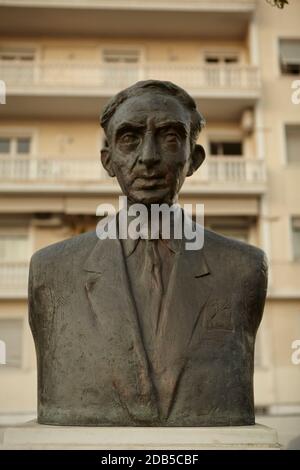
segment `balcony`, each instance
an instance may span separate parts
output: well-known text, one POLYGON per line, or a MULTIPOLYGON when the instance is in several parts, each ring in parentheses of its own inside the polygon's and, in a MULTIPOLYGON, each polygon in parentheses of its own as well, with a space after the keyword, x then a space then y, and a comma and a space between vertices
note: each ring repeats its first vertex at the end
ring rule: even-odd
POLYGON ((266 180, 266 174, 265 165, 263 160, 246 159, 242 157, 208 157, 206 161, 203 165, 191 178, 186 180, 186 186, 190 191, 194 188, 200 185, 201 192, 216 193, 237 193, 241 194, 245 193, 259 193, 264 191, 266 180))
MULTIPOLYGON (((83 194, 119 193, 119 188, 115 179, 109 177, 99 161, 88 158, 73 160, 66 159, 62 160, 57 159, 13 157, 0 157, 0 193, 18 193, 22 192, 29 193, 53 193, 57 192, 70 193, 75 192, 83 194)), ((208 157, 202 168, 191 177, 187 179, 182 192, 200 194, 206 193, 211 194, 219 193, 236 194, 261 194, 265 188, 266 178, 264 160, 246 159, 242 157, 208 157)))
POLYGON ((0 61, 0 77, 7 84, 8 92, 53 94, 53 92, 71 93, 85 90, 88 94, 93 93, 106 96, 113 94, 139 80, 145 80, 153 78, 161 80, 170 80, 185 88, 195 96, 217 92, 240 93, 245 91, 249 93, 258 91, 260 86, 258 71, 257 67, 246 65, 230 65, 222 66, 211 64, 200 65, 191 63, 148 63, 135 65, 93 63, 51 62, 39 62, 35 63, 0 61))
POLYGON ((242 111, 247 107, 252 106, 259 97, 260 93, 260 80, 258 68, 250 65, 225 65, 178 63, 170 62, 166 63, 120 64, 114 64, 79 62, 0 61, 0 79, 6 83, 7 93, 7 104, 0 107, 0 115, 13 117, 40 116, 55 117, 59 116, 97 117, 101 108, 108 99, 120 90, 129 86, 139 80, 152 79, 169 80, 186 89, 199 103, 200 109, 208 119, 238 120, 242 111))
POLYGON ((28 278, 29 266, 28 262, 0 262, 0 298, 22 298, 27 296, 27 288, 28 278))
POLYGON ((86 37, 104 36, 149 37, 191 37, 220 38, 234 40, 241 39, 246 36, 247 27, 256 6, 256 0, 188 0, 184 1, 176 0, 50 0, 1 0, 0 14, 2 20, 1 29, 3 35, 13 35, 16 30, 19 36, 26 35, 31 37, 40 35, 57 37, 60 35, 86 37))

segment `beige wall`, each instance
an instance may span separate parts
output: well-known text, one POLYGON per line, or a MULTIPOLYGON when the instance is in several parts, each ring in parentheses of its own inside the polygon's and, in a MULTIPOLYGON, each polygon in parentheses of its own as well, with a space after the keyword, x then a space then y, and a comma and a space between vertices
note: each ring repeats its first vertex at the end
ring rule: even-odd
POLYGON ((27 317, 27 300, 17 300, 6 301, 1 298, 0 305, 0 318, 17 318, 23 320, 22 329, 23 329, 22 340, 22 362, 21 367, 11 367, 0 365, 0 413, 5 413, 32 412, 36 407, 36 363, 34 345, 29 328, 27 317))
MULTIPOLYGON (((0 120, 0 135, 11 134, 18 134, 18 132, 26 132, 33 137, 33 155, 38 158, 67 158, 74 159, 91 158, 89 159, 99 158, 100 150, 103 140, 103 134, 100 127, 100 123, 94 120, 74 121, 57 119, 53 120, 29 120, 24 121, 16 120, 0 120)), ((99 108, 99 116, 100 114, 100 106, 99 108)))
POLYGON ((272 341, 272 359, 276 367, 274 367, 274 402, 279 404, 284 403, 299 403, 300 391, 300 365, 293 365, 291 357, 293 351, 292 346, 292 342, 296 339, 300 339, 300 301, 277 301, 270 301, 270 309, 272 336, 275 340, 272 341))
MULTIPOLYGON (((17 135, 18 131, 22 133, 27 133, 32 136, 33 142, 33 156, 37 158, 46 158, 79 159, 87 158, 92 159, 99 158, 100 154, 100 150, 103 144, 105 136, 99 122, 92 120, 86 120, 82 121, 61 119, 51 120, 14 120, 0 120, 0 135, 17 135)), ((201 133, 199 137, 198 142, 204 146, 208 155, 209 153, 209 139, 243 140, 244 154, 245 158, 256 159, 257 157, 255 138, 255 133, 247 135, 243 133, 240 122, 233 123, 210 121, 201 133)))
POLYGON ((264 217, 267 227, 267 245, 271 263, 269 290, 273 297, 267 303, 263 328, 267 336, 266 346, 267 368, 256 373, 256 386, 258 399, 261 404, 274 403, 280 404, 299 403, 300 397, 300 366, 293 365, 291 359, 293 341, 300 338, 300 263, 293 261, 290 216, 300 215, 300 197, 299 193, 300 165, 289 165, 286 160, 286 149, 284 129, 284 123, 300 123, 300 107, 291 102, 291 84, 298 76, 282 76, 279 67, 279 38, 300 38, 299 30, 300 2, 292 1, 284 11, 269 7, 266 2, 258 2, 257 20, 258 26, 259 53, 261 59, 263 131, 265 143, 265 155, 268 172, 268 189, 264 217))
MULTIPOLYGON (((236 42, 200 39, 156 38, 76 38, 20 37, 0 38, 0 45, 37 47, 38 60, 47 62, 64 61, 96 65, 101 62, 102 50, 111 48, 140 49, 142 61, 201 64, 204 51, 220 50, 241 51, 241 63, 249 63, 252 56, 259 64, 262 79, 261 98, 257 108, 259 117, 252 135, 244 136, 244 157, 251 159, 264 158, 267 166, 267 190, 265 195, 257 194, 246 195, 236 192, 234 196, 223 192, 220 185, 215 194, 205 194, 205 186, 193 187, 199 191, 192 195, 184 194, 180 199, 181 204, 204 202, 206 214, 212 217, 247 217, 249 224, 249 241, 261 247, 268 252, 270 264, 269 296, 263 321, 259 330, 257 347, 260 352, 261 361, 255 371, 255 397, 257 405, 288 404, 300 403, 300 367, 291 363, 292 341, 300 338, 300 263, 292 260, 290 217, 300 215, 300 165, 287 165, 285 151, 284 123, 300 123, 300 107, 291 103, 291 83, 296 77, 283 77, 280 73, 278 63, 278 38, 299 37, 300 0, 291 0, 284 10, 273 9, 266 1, 258 0, 253 32, 257 32, 257 44, 253 46, 250 30, 245 31, 245 40, 236 42)), ((30 115, 24 120, 0 120, 0 133, 27 129, 33 133, 34 143, 34 155, 38 158, 77 159, 87 158, 98 159, 103 136, 97 120, 53 119, 44 118, 33 120, 30 115)), ((23 318, 24 323, 22 368, 18 369, 0 368, 0 412, 31 411, 35 409, 36 397, 36 380, 34 348, 27 322, 27 311, 26 300, 0 299, 0 318, 23 318)), ((24 212, 31 221, 35 212, 51 212, 55 214, 94 214, 99 202, 116 202, 117 194, 67 194, 63 192, 57 193, 0 195, 0 215, 24 212)), ((32 251, 70 236, 83 228, 92 229, 93 223, 74 218, 74 225, 65 221, 60 225, 43 227, 30 223, 32 251)), ((216 122, 209 122, 199 140, 207 149, 209 136, 223 135, 241 136, 241 122, 216 122)))
POLYGON ((256 368, 255 375, 255 399, 257 406, 264 406, 272 404, 294 404, 299 403, 300 391, 300 365, 296 365, 292 363, 292 354, 294 350, 292 347, 293 340, 300 339, 300 304, 299 300, 281 300, 267 299, 263 321, 259 329, 258 337, 259 345, 262 355, 262 364, 256 368))
POLYGON ((142 57, 145 61, 156 62, 166 62, 173 61, 199 63, 203 61, 203 52, 209 52, 212 50, 229 50, 232 52, 239 52, 241 55, 241 62, 247 63, 248 59, 247 45, 246 41, 208 41, 204 39, 186 40, 179 40, 175 38, 165 39, 164 38, 154 39, 113 38, 77 39, 79 38, 57 40, 49 38, 36 39, 36 38, 6 38, 0 38, 0 43, 6 46, 15 45, 37 49, 40 60, 51 61, 69 60, 74 61, 93 62, 98 60, 102 61, 102 50, 111 48, 132 49, 140 49, 142 57))
POLYGON ((285 123, 300 123, 300 106, 292 103, 291 96, 292 92, 291 85, 298 76, 282 76, 279 67, 279 38, 300 38, 299 32, 300 2, 294 1, 289 4, 288 8, 281 11, 258 2, 258 11, 257 16, 259 32, 263 103, 263 122, 265 142, 265 156, 268 166, 268 213, 270 233, 270 248, 272 264, 272 290, 292 292, 300 297, 300 262, 292 262, 292 245, 290 217, 300 215, 300 195, 299 191, 300 171, 300 165, 289 165, 286 159, 286 146, 284 128, 285 123))

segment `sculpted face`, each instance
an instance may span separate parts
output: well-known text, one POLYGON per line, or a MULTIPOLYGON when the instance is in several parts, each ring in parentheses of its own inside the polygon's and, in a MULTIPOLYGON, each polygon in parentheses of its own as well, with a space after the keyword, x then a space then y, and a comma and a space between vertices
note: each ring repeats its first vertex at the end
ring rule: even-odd
POLYGON ((201 146, 196 146, 191 152, 190 133, 190 112, 176 98, 157 92, 147 91, 141 95, 129 98, 119 106, 109 123, 107 133, 109 148, 102 150, 101 155, 103 165, 111 176, 116 176, 122 190, 131 202, 148 204, 155 203, 164 203, 171 204, 175 202, 179 191, 187 175, 191 175, 204 159, 204 152, 201 146))

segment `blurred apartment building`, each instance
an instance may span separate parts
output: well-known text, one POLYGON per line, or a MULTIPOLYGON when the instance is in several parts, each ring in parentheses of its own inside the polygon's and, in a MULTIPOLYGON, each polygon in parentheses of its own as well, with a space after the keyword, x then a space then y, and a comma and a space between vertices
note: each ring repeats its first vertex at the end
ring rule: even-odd
POLYGON ((6 84, 6 104, 0 104, 0 339, 7 343, 7 365, 0 365, 0 414, 29 413, 36 409, 36 369, 34 348, 27 320, 27 287, 28 265, 31 254, 39 248, 96 227, 96 207, 103 202, 117 204, 120 193, 117 183, 106 175, 99 160, 99 151, 104 139, 99 124, 99 114, 105 102, 115 93, 139 80, 152 78, 172 81, 186 89, 195 99, 208 124, 200 139, 207 152, 207 160, 198 172, 186 181, 181 193, 180 203, 205 203, 206 227, 261 247, 267 252, 270 265, 270 282, 265 314, 257 339, 255 385, 256 406, 270 413, 300 411, 300 366, 292 363, 292 343, 300 336, 300 106, 292 103, 292 82, 300 78, 300 1, 293 1, 283 10, 272 8, 265 0, 59 0, 2 0, 0 4, 0 78, 6 84))

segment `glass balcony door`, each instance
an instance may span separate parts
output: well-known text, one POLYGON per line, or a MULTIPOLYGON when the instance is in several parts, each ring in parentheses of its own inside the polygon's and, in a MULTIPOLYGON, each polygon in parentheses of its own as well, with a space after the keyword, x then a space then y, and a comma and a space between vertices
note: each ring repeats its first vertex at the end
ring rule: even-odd
POLYGON ((241 82, 241 70, 238 66, 240 59, 238 53, 234 53, 223 51, 215 51, 215 52, 204 53, 204 60, 206 67, 205 73, 205 77, 206 83, 209 88, 217 88, 222 87, 227 88, 231 88, 234 86, 239 86, 241 82))
POLYGON ((102 70, 101 68, 102 83, 103 87, 121 89, 129 86, 133 84, 141 78, 141 51, 137 49, 104 49, 102 53, 102 70))
POLYGON ((32 141, 31 136, 26 135, 18 136, 0 135, 0 171, 2 180, 28 179, 30 175, 30 156, 32 148, 32 141))
POLYGON ((24 84, 25 85, 34 83, 35 69, 35 63, 36 55, 34 49, 22 48, 0 48, 0 73, 1 79, 8 83, 16 83, 20 85, 24 84))

